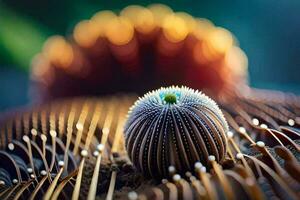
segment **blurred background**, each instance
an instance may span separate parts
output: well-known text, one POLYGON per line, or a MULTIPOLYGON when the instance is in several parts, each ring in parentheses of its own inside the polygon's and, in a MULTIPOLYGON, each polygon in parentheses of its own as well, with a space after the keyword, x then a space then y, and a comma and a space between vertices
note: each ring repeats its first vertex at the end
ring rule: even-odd
POLYGON ((83 19, 88 19, 97 11, 106 9, 113 10, 117 12, 128 5, 135 4, 147 6, 152 3, 164 3, 176 11, 184 11, 196 17, 206 18, 210 20, 217 26, 223 27, 231 31, 238 40, 240 46, 248 56, 249 64, 250 85, 259 88, 275 89, 300 94, 300 18, 299 14, 300 6, 300 0, 277 1, 273 0, 256 0, 248 1, 230 0, 222 1, 212 0, 184 1, 180 0, 174 1, 132 1, 116 0, 110 1, 88 0, 0 0, 0 112, 18 106, 27 105, 30 99, 29 94, 29 81, 30 63, 33 56, 40 51, 43 44, 47 37, 56 34, 66 36, 70 34, 76 23, 83 19))

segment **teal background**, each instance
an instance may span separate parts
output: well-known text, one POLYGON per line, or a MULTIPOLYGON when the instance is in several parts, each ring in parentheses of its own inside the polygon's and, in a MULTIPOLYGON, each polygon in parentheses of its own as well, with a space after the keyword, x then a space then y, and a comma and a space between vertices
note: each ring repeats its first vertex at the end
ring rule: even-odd
MULTIPOLYGON (((162 1, 158 2, 166 4, 176 11, 185 11, 196 17, 209 18, 215 25, 227 28, 236 36, 241 47, 248 56, 249 62, 250 83, 252 87, 275 89, 300 93, 300 77, 300 0, 294 0, 229 0, 219 1, 215 0, 195 1, 162 1)), ((146 5, 157 2, 149 1, 131 1, 69 0, 0 0, 0 112, 18 106, 28 104, 30 97, 28 76, 31 57, 36 53, 39 52, 44 41, 47 37, 54 34, 68 35, 78 21, 89 18, 97 11, 106 9, 113 10, 117 12, 127 5, 135 4, 146 5)))

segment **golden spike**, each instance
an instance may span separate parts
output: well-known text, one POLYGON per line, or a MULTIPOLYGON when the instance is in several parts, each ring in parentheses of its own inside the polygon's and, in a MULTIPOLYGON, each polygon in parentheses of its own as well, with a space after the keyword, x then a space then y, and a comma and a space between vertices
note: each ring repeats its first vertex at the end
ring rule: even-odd
POLYGON ((11 195, 13 195, 16 190, 20 187, 21 183, 20 182, 13 187, 14 188, 8 188, 11 190, 7 193, 9 194, 6 194, 6 197, 1 200, 8 200, 11 195))
POLYGON ((41 134, 40 136, 42 141, 42 152, 44 157, 46 157, 46 148, 47 136, 45 134, 41 134))
POLYGON ((16 200, 20 199, 21 196, 26 189, 28 189, 28 188, 32 183, 34 180, 35 179, 33 179, 29 181, 24 185, 20 188, 16 194, 13 199, 16 200))
POLYGON ((59 171, 57 175, 55 177, 53 181, 48 188, 48 189, 44 195, 43 200, 49 200, 51 198, 51 194, 52 195, 55 188, 60 177, 63 172, 64 169, 63 164, 63 163, 61 164, 62 166, 59 171))
POLYGON ((234 194, 229 182, 222 170, 218 164, 215 160, 215 156, 209 156, 209 161, 210 161, 213 168, 223 188, 225 195, 227 199, 234 199, 234 194))
POLYGON ((89 129, 87 134, 85 146, 85 149, 88 149, 95 132, 95 131, 97 127, 97 125, 101 115, 102 104, 98 103, 96 106, 94 114, 91 121, 89 129))
POLYGON ((35 170, 34 172, 35 167, 34 169, 33 158, 31 144, 30 139, 26 134, 25 136, 24 134, 23 139, 27 145, 28 150, 29 154, 29 159, 31 168, 33 169, 33 173, 36 178, 35 170))
POLYGON ((78 151, 79 145, 81 141, 82 134, 84 130, 85 121, 88 114, 89 108, 89 104, 86 102, 83 107, 77 123, 76 125, 77 131, 76 137, 73 150, 74 155, 77 155, 78 151))
POLYGON ((103 144, 99 144, 97 147, 97 151, 94 152, 94 156, 97 156, 97 158, 93 174, 89 190, 87 199, 90 200, 91 200, 95 199, 96 195, 97 186, 99 174, 100 168, 101 159, 103 150, 104 148, 103 144))
POLYGON ((54 166, 56 153, 56 139, 57 133, 55 131, 51 130, 50 133, 52 144, 52 157, 50 167, 49 169, 50 171, 51 172, 54 166))
POLYGON ((63 106, 62 110, 59 114, 58 119, 58 130, 59 138, 63 138, 62 137, 65 132, 65 118, 66 106, 63 106))
POLYGON ((32 192, 30 198, 29 196, 29 200, 34 200, 36 195, 39 191, 46 180, 47 180, 48 176, 44 176, 35 187, 34 191, 32 192))
POLYGON ((43 109, 40 114, 41 116, 41 123, 42 133, 47 133, 48 132, 47 127, 47 122, 48 124, 47 117, 46 109, 43 109))
POLYGON ((32 124, 33 128, 37 129, 38 127, 38 113, 35 109, 35 111, 33 111, 32 116, 32 124))
POLYGON ((111 125, 113 117, 114 100, 109 106, 107 115, 104 121, 102 132, 101 142, 97 147, 97 151, 93 154, 98 157, 97 158, 96 163, 93 174, 88 195, 88 199, 90 200, 95 199, 95 198, 97 187, 96 188, 98 180, 100 166, 102 154, 107 140, 111 125))
POLYGON ((68 117, 67 126, 67 136, 65 149, 64 158, 65 169, 68 169, 68 157, 69 147, 71 142, 73 130, 73 123, 75 118, 76 108, 74 104, 76 104, 73 102, 71 106, 71 109, 68 117))
POLYGON ((205 189, 208 195, 209 199, 217 199, 217 194, 215 189, 212 185, 210 178, 206 172, 206 167, 204 167, 200 162, 196 162, 198 163, 195 163, 195 171, 198 177, 202 182, 205 189))
POLYGON ((51 110, 49 118, 50 130, 54 130, 55 132, 56 128, 56 119, 55 115, 54 110, 51 110))
POLYGON ((108 192, 107 193, 106 200, 112 200, 113 198, 113 194, 115 186, 116 179, 117 173, 116 169, 115 171, 114 169, 111 175, 111 179, 108 192))
POLYGON ((75 185, 72 195, 72 200, 77 200, 79 197, 81 183, 83 170, 84 168, 85 161, 85 157, 89 156, 88 155, 88 154, 87 150, 82 150, 81 153, 82 158, 80 163, 77 176, 75 185))
POLYGON ((56 188, 53 193, 53 194, 51 198, 51 200, 57 200, 60 194, 64 187, 73 177, 77 175, 78 171, 76 170, 74 171, 69 175, 62 180, 61 182, 56 188))
MULTIPOLYGON (((124 116, 123 115, 123 111, 124 107, 122 107, 119 113, 118 121, 116 130, 116 134, 115 134, 113 143, 112 148, 112 154, 115 153, 117 153, 119 148, 120 139, 122 136, 123 126, 125 122, 124 116)), ((116 169, 113 169, 111 176, 111 178, 108 192, 107 193, 106 200, 112 200, 113 196, 113 194, 115 186, 116 179, 117 173, 116 169)), ((111 155, 111 160, 113 165, 115 165, 115 161, 113 155, 111 155)))

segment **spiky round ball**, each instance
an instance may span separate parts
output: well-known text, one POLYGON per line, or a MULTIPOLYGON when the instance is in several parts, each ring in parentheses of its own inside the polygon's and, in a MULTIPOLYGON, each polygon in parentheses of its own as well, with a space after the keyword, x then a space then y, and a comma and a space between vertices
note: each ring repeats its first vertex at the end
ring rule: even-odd
POLYGON ((209 165, 208 156, 214 155, 217 162, 222 162, 225 157, 227 146, 226 134, 228 130, 228 125, 220 109, 214 101, 202 93, 186 87, 170 87, 159 89, 148 93, 134 103, 129 112, 127 121, 125 125, 125 131, 126 147, 131 160, 138 170, 142 171, 144 175, 159 178, 168 176, 168 168, 173 165, 178 172, 183 173, 193 169, 195 162, 199 161, 205 166, 209 165))

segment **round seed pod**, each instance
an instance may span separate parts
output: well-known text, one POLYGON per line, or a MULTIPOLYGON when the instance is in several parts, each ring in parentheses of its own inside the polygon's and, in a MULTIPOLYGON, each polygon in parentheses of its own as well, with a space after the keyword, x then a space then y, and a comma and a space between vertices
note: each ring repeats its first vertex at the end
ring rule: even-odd
POLYGON ((209 156, 213 155, 218 163, 222 163, 225 157, 227 146, 227 141, 226 134, 228 130, 228 125, 220 109, 214 101, 202 93, 186 87, 173 87, 163 88, 147 93, 143 97, 136 101, 129 111, 127 121, 125 125, 125 131, 126 147, 130 158, 133 163, 144 175, 159 178, 168 176, 168 168, 175 168, 177 172, 182 174, 193 169, 195 162, 199 161, 205 166, 209 167, 209 156))

